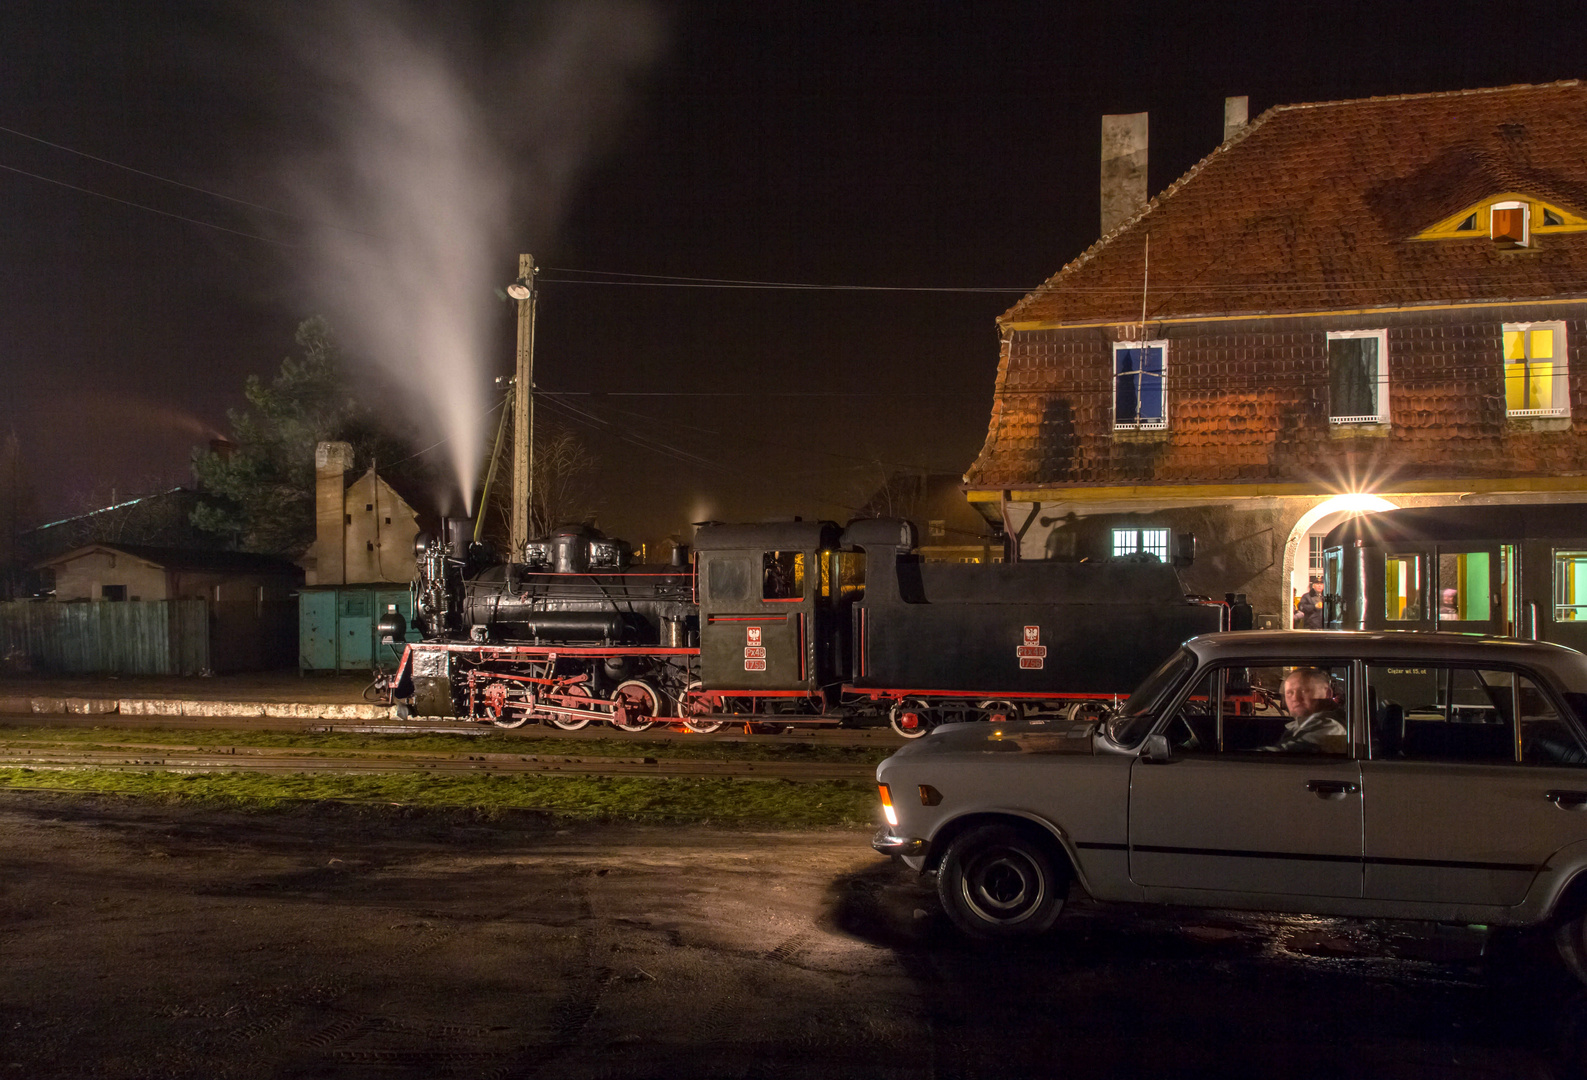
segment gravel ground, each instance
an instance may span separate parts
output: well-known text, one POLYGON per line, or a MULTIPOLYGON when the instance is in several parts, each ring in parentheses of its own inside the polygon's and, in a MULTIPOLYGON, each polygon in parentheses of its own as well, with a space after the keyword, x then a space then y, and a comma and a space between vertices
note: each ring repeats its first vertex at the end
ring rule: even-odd
POLYGON ((869 851, 864 833, 563 825, 527 814, 485 821, 458 814, 320 805, 254 815, 133 800, 0 792, 0 1070, 30 1077, 1141 1077, 1579 1077, 1584 998, 1559 970, 1518 949, 1485 964, 1470 933, 1320 919, 1070 909, 1048 939, 1013 949, 971 949, 948 933, 927 882, 869 851))

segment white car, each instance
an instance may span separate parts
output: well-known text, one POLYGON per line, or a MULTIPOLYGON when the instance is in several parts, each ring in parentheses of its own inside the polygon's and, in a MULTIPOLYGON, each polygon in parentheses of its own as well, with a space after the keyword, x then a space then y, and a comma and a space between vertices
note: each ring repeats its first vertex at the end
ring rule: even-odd
POLYGON ((1541 642, 1434 633, 1282 631, 1209 634, 1189 641, 1102 721, 946 725, 896 752, 877 768, 886 824, 872 845, 937 876, 938 892, 952 922, 973 937, 1000 938, 1039 933, 1053 924, 1073 888, 1099 900, 1555 929, 1562 957, 1580 978, 1587 977, 1587 655, 1541 642))

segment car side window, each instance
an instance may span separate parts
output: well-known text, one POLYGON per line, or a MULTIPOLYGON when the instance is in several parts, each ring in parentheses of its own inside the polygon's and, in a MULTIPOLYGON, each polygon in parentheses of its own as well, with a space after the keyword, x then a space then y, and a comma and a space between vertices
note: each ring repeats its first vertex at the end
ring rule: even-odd
POLYGON ((1449 664, 1380 663, 1367 666, 1367 692, 1372 758, 1410 761, 1488 763, 1587 764, 1587 753, 1575 731, 1534 679, 1522 673, 1449 664))
POLYGON ((1199 678, 1163 730, 1175 752, 1251 756, 1251 760, 1266 760, 1257 755, 1290 754, 1345 756, 1349 752, 1347 696, 1348 664, 1300 664, 1277 666, 1226 666, 1213 669, 1199 678))
POLYGON ((1587 750, 1573 725, 1563 716, 1545 692, 1529 676, 1517 675, 1515 685, 1522 760, 1525 764, 1557 766, 1587 766, 1587 750))

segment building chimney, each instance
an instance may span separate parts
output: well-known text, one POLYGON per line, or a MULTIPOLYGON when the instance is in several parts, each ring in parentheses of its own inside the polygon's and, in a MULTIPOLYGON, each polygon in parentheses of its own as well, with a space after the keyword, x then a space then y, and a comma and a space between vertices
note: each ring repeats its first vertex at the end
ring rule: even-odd
POLYGON ((1248 96, 1233 96, 1224 98, 1224 121, 1223 140, 1226 142, 1245 127, 1248 121, 1249 100, 1248 96))
POLYGON ((1147 192, 1148 113, 1103 115, 1102 120, 1101 161, 1101 234, 1106 236, 1146 204, 1147 192))
POLYGON ((349 442, 319 442, 315 454, 316 480, 316 539, 314 547, 315 563, 311 584, 324 585, 345 585, 346 571, 346 489, 345 474, 352 466, 353 452, 349 442))

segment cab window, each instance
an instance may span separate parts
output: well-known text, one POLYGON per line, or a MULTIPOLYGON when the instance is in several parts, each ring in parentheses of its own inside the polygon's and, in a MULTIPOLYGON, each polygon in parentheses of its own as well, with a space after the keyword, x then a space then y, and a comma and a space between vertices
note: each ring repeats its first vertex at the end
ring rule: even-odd
POLYGON ((805 557, 802 551, 766 551, 763 557, 763 600, 798 600, 803 598, 805 579, 805 557))

